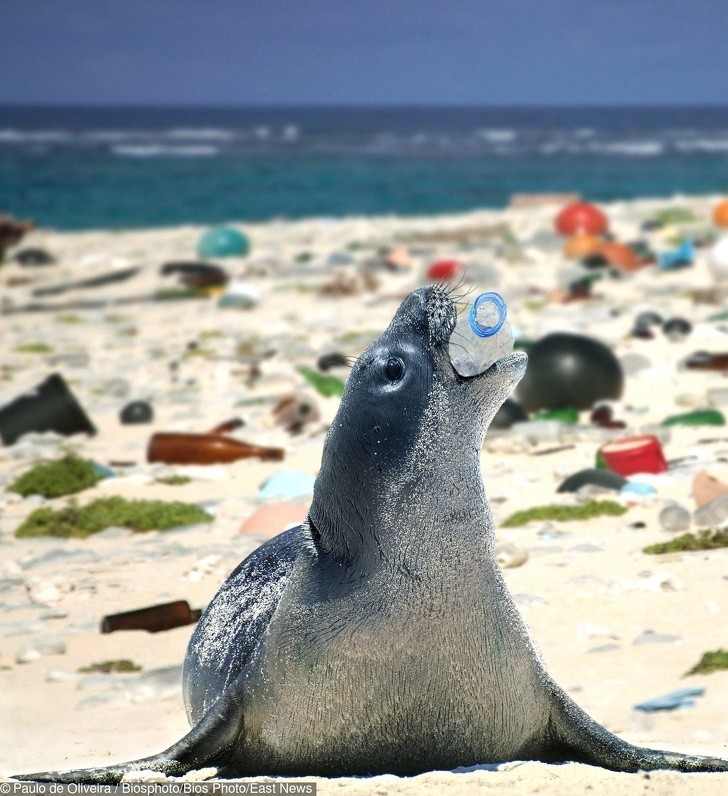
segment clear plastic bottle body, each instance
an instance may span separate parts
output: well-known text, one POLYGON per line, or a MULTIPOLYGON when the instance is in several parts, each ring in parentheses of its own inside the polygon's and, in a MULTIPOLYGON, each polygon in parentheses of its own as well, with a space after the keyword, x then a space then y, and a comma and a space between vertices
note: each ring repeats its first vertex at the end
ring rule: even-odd
POLYGON ((495 362, 513 352, 513 336, 510 324, 506 321, 507 310, 505 302, 499 294, 494 292, 479 294, 469 309, 460 316, 450 337, 449 352, 453 366, 460 375, 466 377, 473 376, 483 372, 495 362))

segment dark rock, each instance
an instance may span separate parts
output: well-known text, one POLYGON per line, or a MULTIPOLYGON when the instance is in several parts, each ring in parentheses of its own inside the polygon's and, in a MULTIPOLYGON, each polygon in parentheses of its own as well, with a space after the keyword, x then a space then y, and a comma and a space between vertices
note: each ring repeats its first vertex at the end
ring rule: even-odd
POLYGON ((15 252, 12 258, 22 266, 40 266, 54 264, 57 260, 45 250, 37 247, 27 247, 15 252))
POLYGON ((153 420, 153 410, 150 404, 145 401, 132 401, 123 408, 120 413, 120 422, 123 424, 139 424, 148 423, 153 420))

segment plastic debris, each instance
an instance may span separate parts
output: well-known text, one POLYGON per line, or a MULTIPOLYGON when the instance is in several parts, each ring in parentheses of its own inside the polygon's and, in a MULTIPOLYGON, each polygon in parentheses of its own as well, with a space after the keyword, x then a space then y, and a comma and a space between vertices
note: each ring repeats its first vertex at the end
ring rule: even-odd
POLYGON ((695 687, 676 690, 664 695, 634 705, 634 709, 643 712, 654 712, 677 709, 677 708, 694 706, 695 702, 692 698, 701 696, 705 693, 705 688, 695 687))

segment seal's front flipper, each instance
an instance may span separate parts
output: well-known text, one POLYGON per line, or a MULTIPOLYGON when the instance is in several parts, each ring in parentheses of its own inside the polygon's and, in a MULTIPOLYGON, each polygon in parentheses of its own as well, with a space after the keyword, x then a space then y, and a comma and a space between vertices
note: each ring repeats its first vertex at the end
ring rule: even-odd
POLYGON ((651 749, 632 745, 611 733, 591 718, 558 687, 554 687, 551 700, 552 712, 549 726, 550 736, 548 748, 550 761, 572 761, 585 763, 616 771, 630 772, 666 769, 688 772, 728 772, 728 760, 651 749))
POLYGON ((69 783, 118 784, 127 772, 144 770, 158 771, 168 776, 181 776, 192 770, 209 767, 225 767, 242 729, 242 696, 244 684, 238 681, 216 702, 200 721, 187 735, 160 754, 113 766, 99 768, 14 775, 14 779, 25 781, 69 783))

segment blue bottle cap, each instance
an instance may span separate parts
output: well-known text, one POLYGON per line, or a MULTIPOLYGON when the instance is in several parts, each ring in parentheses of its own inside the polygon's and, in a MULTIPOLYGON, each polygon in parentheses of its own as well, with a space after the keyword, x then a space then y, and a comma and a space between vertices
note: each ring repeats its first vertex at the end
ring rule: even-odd
POLYGON ((495 292, 488 292, 480 294, 474 301, 469 312, 469 324, 474 334, 481 338, 486 338, 495 335, 500 329, 505 321, 507 313, 506 304, 501 295, 495 292), (492 302, 497 310, 498 314, 498 320, 496 324, 492 326, 486 326, 478 322, 477 318, 478 308, 485 302, 492 302))

